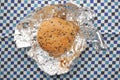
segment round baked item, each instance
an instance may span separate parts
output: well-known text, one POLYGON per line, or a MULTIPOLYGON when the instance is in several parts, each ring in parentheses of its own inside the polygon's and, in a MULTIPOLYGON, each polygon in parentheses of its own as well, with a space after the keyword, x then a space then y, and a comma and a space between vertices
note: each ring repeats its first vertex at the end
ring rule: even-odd
POLYGON ((58 57, 65 53, 65 52, 69 51, 72 45, 76 35, 79 29, 79 27, 77 26, 72 22, 67 21, 56 17, 54 18, 52 18, 48 20, 44 21, 40 24, 39 29, 37 33, 37 40, 41 48, 49 53, 49 55, 54 57, 58 57))

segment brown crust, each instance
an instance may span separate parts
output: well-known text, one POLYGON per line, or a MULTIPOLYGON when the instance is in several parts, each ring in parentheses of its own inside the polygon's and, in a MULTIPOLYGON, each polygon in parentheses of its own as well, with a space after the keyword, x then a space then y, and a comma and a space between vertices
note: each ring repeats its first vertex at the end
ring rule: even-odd
POLYGON ((42 22, 40 26, 39 30, 37 34, 37 40, 39 43, 40 47, 50 53, 49 54, 49 55, 54 57, 58 57, 60 56, 67 51, 70 50, 71 47, 75 38, 76 34, 77 33, 79 29, 78 26, 77 26, 71 22, 69 22, 59 18, 52 18, 52 19, 42 22))

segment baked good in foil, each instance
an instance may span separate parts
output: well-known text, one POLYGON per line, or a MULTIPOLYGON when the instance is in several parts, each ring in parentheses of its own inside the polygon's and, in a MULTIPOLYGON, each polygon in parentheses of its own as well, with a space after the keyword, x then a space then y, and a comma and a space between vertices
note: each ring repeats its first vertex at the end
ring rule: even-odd
MULTIPOLYGON (((67 4, 59 4, 46 6, 42 8, 38 8, 18 24, 15 31, 15 40, 17 45, 18 45, 22 42, 27 43, 32 47, 27 51, 27 53, 30 57, 34 59, 40 68, 42 70, 49 75, 62 74, 66 73, 71 70, 71 69, 74 65, 76 61, 77 57, 79 57, 80 53, 86 48, 86 39, 87 39, 91 38, 91 34, 96 35, 93 33, 95 33, 91 27, 91 22, 91 21, 93 17, 89 15, 92 14, 91 10, 84 8, 79 7, 74 4, 70 3, 65 3, 67 4), (89 28, 84 27, 84 23, 90 23, 89 28)), ((22 45, 20 46, 24 47, 24 45, 22 45)))
POLYGON ((48 52, 50 56, 56 57, 60 57, 63 54, 70 50, 71 46, 72 46, 76 35, 79 29, 79 27, 73 23, 69 21, 67 21, 57 17, 53 18, 52 18, 48 20, 42 22, 39 26, 40 26, 38 30, 37 36, 37 40, 39 44, 42 49, 47 51, 48 52))

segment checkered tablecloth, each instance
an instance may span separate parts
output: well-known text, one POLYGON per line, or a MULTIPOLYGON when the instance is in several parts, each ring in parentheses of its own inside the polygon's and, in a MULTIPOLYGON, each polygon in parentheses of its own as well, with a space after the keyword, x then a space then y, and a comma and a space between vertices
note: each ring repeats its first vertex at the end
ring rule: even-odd
POLYGON ((38 79, 38 80, 42 79, 53 80, 59 79, 61 80, 65 79, 70 80, 68 79, 75 80, 120 80, 120 0, 73 0, 73 2, 85 7, 89 7, 90 8, 96 12, 97 16, 94 21, 94 26, 102 33, 103 37, 104 40, 108 47, 108 51, 101 51, 98 53, 94 51, 91 45, 84 51, 82 53, 79 58, 78 62, 71 71, 66 74, 60 75, 51 76, 47 75, 42 71, 40 69, 36 64, 35 61, 28 56, 27 55, 24 48, 20 49, 17 49, 14 40, 13 42, 14 27, 15 29, 17 23, 25 17, 25 16, 38 7, 42 7, 48 5, 46 4, 51 4, 66 3, 70 1, 68 0, 0 0, 0 80, 23 80, 25 79, 30 80, 28 79, 34 80, 38 79))

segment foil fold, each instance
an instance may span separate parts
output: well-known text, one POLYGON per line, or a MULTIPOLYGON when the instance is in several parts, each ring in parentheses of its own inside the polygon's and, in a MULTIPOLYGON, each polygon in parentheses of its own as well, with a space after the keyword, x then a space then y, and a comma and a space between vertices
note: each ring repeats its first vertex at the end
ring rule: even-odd
POLYGON ((79 56, 82 51, 87 47, 86 43, 88 42, 92 43, 95 49, 98 50, 102 49, 106 49, 104 42, 102 39, 102 37, 95 27, 94 28, 93 22, 95 15, 95 13, 91 10, 90 9, 85 7, 81 7, 71 3, 68 3, 64 4, 60 4, 56 5, 56 8, 51 10, 51 11, 47 17, 45 16, 45 12, 43 9, 43 13, 38 12, 43 8, 38 8, 32 12, 19 23, 15 29, 14 40, 16 42, 17 48, 21 48, 26 47, 26 48, 30 47, 30 49, 25 52, 29 55, 29 56, 35 60, 39 67, 39 68, 45 72, 50 75, 54 75, 56 74, 58 75, 66 73, 70 71, 77 62, 79 56), (48 53, 49 52, 47 52, 40 48, 36 39, 38 27, 42 21, 46 20, 55 16, 55 11, 60 12, 62 12, 61 13, 57 15, 57 16, 67 20, 68 21, 72 21, 76 22, 76 24, 80 27, 80 31, 76 36, 74 43, 72 46, 70 51, 66 52, 67 53, 58 58, 50 57, 48 53), (63 12, 60 11, 63 10, 63 12), (66 15, 66 17, 63 16, 66 15), (41 14, 38 14, 39 13, 41 14))

